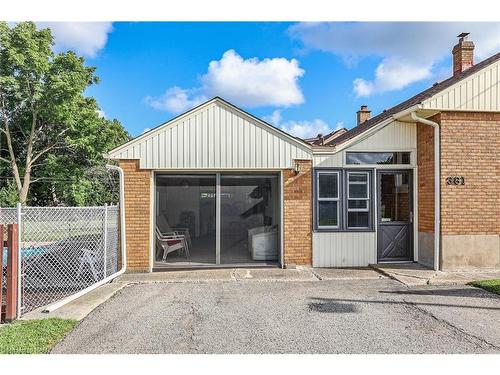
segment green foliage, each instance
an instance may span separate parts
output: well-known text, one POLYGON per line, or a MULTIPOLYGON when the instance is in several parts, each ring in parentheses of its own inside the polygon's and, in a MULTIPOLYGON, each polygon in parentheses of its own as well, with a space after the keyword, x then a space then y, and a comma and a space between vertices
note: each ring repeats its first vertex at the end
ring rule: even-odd
POLYGON ((67 320, 56 318, 22 321, 17 321, 13 323, 0 326, 0 354, 43 354, 47 353, 70 331, 76 326, 77 321, 73 320, 67 320))
MULTIPOLYGON (((52 50, 53 38, 49 29, 38 30, 33 22, 22 22, 11 28, 4 22, 0 22, 0 129, 4 130, 0 135, 0 173, 11 178, 22 202, 24 192, 27 197, 24 203, 35 205, 93 205, 116 200, 116 188, 112 186, 107 173, 104 168, 105 162, 103 155, 111 149, 127 141, 130 137, 118 121, 98 117, 99 106, 94 98, 84 96, 84 92, 90 85, 98 83, 99 79, 95 74, 95 68, 86 66, 83 58, 70 51, 56 54, 52 50), (12 154, 7 148, 7 129, 12 140, 12 154), (10 165, 14 153, 16 165, 10 165), (29 186, 29 193, 23 190, 29 186)), ((0 200, 11 201, 12 186, 0 181, 0 200)))
POLYGON ((18 193, 14 182, 10 180, 4 181, 0 179, 0 207, 14 207, 18 201, 18 193))
POLYGON ((484 280, 471 282, 470 285, 484 289, 490 292, 495 293, 500 295, 500 279, 494 279, 492 280, 484 280))

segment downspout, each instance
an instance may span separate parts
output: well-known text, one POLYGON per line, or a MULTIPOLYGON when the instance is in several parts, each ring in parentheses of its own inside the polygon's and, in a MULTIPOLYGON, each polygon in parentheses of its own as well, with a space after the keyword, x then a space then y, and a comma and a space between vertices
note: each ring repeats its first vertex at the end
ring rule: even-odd
POLYGON ((415 111, 410 113, 411 118, 416 122, 431 126, 434 128, 434 183, 434 198, 435 206, 434 213, 435 217, 434 224, 434 270, 439 270, 440 268, 439 264, 440 256, 440 178, 440 133, 439 124, 435 122, 418 116, 415 111))
POLYGON ((124 184, 124 174, 123 169, 117 166, 107 164, 106 167, 109 170, 116 170, 119 174, 119 201, 120 223, 120 230, 121 252, 122 266, 120 270, 98 282, 62 300, 48 306, 42 311, 45 313, 49 313, 84 295, 93 290, 111 281, 117 277, 125 273, 127 265, 126 252, 125 214, 125 207, 124 184))
POLYGON ((125 272, 127 267, 126 250, 126 241, 125 218, 125 203, 124 180, 124 173, 122 168, 111 164, 107 164, 106 168, 110 170, 114 170, 118 172, 119 176, 119 201, 120 223, 120 231, 121 249, 122 267, 119 272, 120 275, 125 272))

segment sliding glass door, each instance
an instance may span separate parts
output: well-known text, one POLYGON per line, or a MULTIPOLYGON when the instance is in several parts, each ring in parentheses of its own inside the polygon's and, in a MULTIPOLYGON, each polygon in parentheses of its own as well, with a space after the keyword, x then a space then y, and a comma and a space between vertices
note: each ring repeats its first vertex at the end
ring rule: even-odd
POLYGON ((280 230, 279 179, 277 174, 249 174, 215 173, 211 174, 157 174, 156 179, 155 252, 155 267, 169 266, 180 267, 189 267, 219 265, 270 264, 277 263, 279 259, 279 237, 280 230))
POLYGON ((220 264, 261 263, 278 262, 279 246, 278 238, 279 234, 278 176, 269 175, 230 175, 222 174, 220 181, 221 198, 220 243, 220 264))
POLYGON ((158 175, 156 182, 156 221, 155 236, 156 242, 155 261, 163 264, 180 266, 189 265, 187 266, 210 264, 216 264, 216 222, 215 218, 216 206, 216 175, 158 175))

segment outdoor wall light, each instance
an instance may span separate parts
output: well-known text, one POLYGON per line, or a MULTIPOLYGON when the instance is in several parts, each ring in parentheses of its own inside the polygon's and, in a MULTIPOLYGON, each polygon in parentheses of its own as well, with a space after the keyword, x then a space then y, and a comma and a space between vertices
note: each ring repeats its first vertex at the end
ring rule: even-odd
POLYGON ((296 162, 294 170, 295 171, 295 175, 296 175, 300 174, 301 170, 301 164, 297 162, 296 162))

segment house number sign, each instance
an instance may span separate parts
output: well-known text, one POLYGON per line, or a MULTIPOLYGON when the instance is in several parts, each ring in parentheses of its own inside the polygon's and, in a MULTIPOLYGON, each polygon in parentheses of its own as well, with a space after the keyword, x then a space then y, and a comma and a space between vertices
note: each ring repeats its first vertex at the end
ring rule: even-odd
POLYGON ((446 184, 449 185, 465 185, 465 178, 462 176, 449 176, 451 177, 446 177, 446 184))

